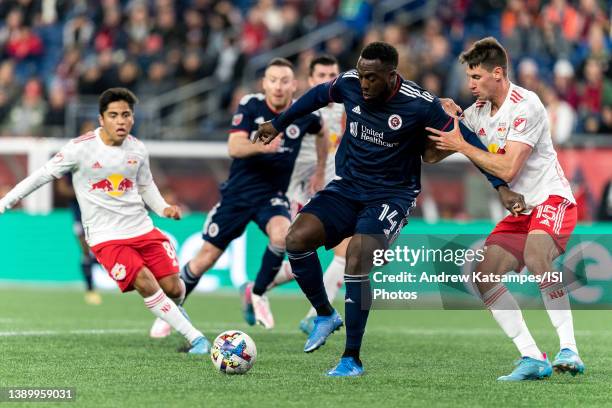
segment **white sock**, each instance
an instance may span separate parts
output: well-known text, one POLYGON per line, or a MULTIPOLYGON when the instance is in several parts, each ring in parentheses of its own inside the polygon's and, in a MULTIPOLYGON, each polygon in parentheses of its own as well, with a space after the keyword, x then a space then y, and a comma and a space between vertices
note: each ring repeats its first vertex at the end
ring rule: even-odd
POLYGON ((175 303, 168 298, 161 288, 155 294, 144 299, 146 307, 156 316, 164 320, 180 333, 192 344, 196 338, 203 336, 201 332, 194 328, 193 326, 181 312, 175 303))
POLYGON ((277 286, 279 286, 295 279, 295 277, 292 272, 291 266, 288 260, 284 260, 281 265, 279 270, 275 276, 273 281, 269 284, 267 290, 269 290, 277 286))
MULTIPOLYGON (((345 264, 346 264, 345 257, 335 255, 332 261, 327 268, 323 276, 324 286, 330 303, 334 303, 333 302, 344 282, 345 264)), ((317 315, 316 311, 312 306, 306 316, 308 318, 317 315)))
POLYGON ((554 282, 555 283, 544 283, 540 284, 540 289, 544 304, 550 319, 558 334, 560 342, 560 349, 567 348, 578 354, 574 333, 573 321, 569 298, 567 291, 563 284, 554 282))
POLYGON ((186 287, 184 282, 183 280, 179 278, 179 284, 181 287, 181 294, 176 298, 170 298, 177 306, 181 306, 185 298, 186 291, 186 287))
POLYGON ((521 355, 540 360, 543 360, 543 354, 537 346, 535 341, 529 331, 523 318, 521 310, 513 297, 502 284, 498 284, 487 292, 482 296, 484 303, 491 312, 493 316, 508 337, 511 338, 521 355))

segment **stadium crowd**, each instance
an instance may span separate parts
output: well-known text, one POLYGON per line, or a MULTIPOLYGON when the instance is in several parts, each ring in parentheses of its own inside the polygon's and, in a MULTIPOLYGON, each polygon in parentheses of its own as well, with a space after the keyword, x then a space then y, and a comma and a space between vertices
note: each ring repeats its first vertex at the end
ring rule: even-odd
POLYGON ((67 103, 80 95, 96 95, 111 86, 124 86, 134 90, 143 100, 206 77, 216 77, 222 96, 215 98, 221 110, 231 111, 232 93, 239 92, 245 63, 251 57, 296 39, 318 27, 339 20, 347 21, 347 32, 324 43, 317 49, 293 56, 305 78, 308 59, 316 51, 325 51, 337 57, 343 70, 351 68, 363 44, 382 38, 400 49, 400 71, 405 77, 416 81, 436 94, 450 96, 466 107, 472 98, 465 85, 463 70, 456 58, 459 52, 474 40, 485 35, 494 35, 507 47, 512 57, 513 78, 520 85, 537 91, 549 109, 556 143, 567 141, 574 133, 612 133, 612 89, 610 59, 610 3, 596 0, 509 0, 501 7, 495 0, 440 0, 433 13, 412 24, 404 23, 407 12, 391 12, 392 19, 380 25, 372 21, 373 12, 380 2, 359 0, 308 1, 146 0, 7 0, 0 3, 0 48, 2 56, 0 67, 0 124, 3 135, 45 135, 44 126, 63 126, 67 103))

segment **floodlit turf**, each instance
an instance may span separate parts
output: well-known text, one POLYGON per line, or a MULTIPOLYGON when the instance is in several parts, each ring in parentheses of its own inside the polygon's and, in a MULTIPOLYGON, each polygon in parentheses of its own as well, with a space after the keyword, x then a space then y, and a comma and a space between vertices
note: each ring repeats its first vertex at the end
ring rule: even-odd
MULTIPOLYGON (((488 313, 483 311, 375 311, 371 313, 362 356, 366 369, 365 377, 352 379, 328 379, 323 373, 335 364, 343 348, 345 330, 335 333, 321 350, 308 355, 301 352, 305 338, 296 328, 307 307, 303 298, 270 295, 278 327, 271 331, 245 325, 242 321, 237 296, 194 295, 186 306, 194 321, 211 339, 226 329, 239 329, 247 332, 257 343, 258 360, 251 372, 242 376, 228 376, 215 372, 209 358, 188 356, 174 351, 184 343, 177 334, 161 341, 147 338, 152 317, 136 294, 121 295, 105 293, 103 306, 86 306, 81 293, 75 290, 0 288, 0 387, 76 387, 77 403, 62 406, 232 407, 236 406, 279 407, 412 406, 602 406, 610 403, 612 315, 609 311, 575 311, 574 316, 581 355, 587 366, 585 376, 556 375, 545 381, 513 384, 495 382, 496 377, 510 372, 516 355, 513 345, 502 334, 488 313)), ((558 350, 557 338, 544 311, 526 311, 526 320, 540 346, 553 357, 558 350)))

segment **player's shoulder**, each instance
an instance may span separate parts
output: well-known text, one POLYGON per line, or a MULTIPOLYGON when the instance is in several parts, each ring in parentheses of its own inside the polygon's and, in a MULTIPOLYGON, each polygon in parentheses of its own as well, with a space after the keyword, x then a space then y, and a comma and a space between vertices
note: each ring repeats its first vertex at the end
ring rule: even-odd
POLYGON ((352 84, 359 84, 359 77, 358 73, 356 69, 353 69, 339 74, 339 76, 334 80, 334 84, 344 85, 346 86, 352 84))
POLYGON ((244 106, 255 104, 259 104, 264 103, 265 99, 265 95, 262 93, 251 93, 244 95, 241 99, 240 98, 239 105, 244 106))
POLYGON ((77 145, 82 144, 80 145, 91 143, 94 141, 97 136, 95 132, 96 131, 90 131, 70 140, 70 144, 73 145, 77 145))
POLYGON ((136 150, 142 151, 146 151, 146 147, 144 143, 141 140, 134 136, 130 134, 131 135, 128 135, 124 142, 128 144, 128 147, 133 149, 136 150))
POLYGON ((509 101, 513 109, 519 110, 528 113, 540 113, 546 109, 536 93, 525 88, 523 88, 513 83, 510 89, 509 101))
POLYGON ((398 95, 402 98, 420 103, 426 104, 428 107, 437 97, 431 93, 414 82, 406 79, 402 79, 398 91, 398 95))

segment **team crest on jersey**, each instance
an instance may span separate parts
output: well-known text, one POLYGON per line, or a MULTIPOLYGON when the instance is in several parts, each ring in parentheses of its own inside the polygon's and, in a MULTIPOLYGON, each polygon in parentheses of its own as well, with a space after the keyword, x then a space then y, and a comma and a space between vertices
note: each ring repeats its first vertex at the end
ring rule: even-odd
POLYGON ((300 130, 298 126, 293 124, 286 128, 285 132, 284 132, 287 137, 291 139, 295 139, 299 137, 300 135, 300 130))
POLYGON ((358 123, 356 122, 350 122, 350 132, 352 136, 357 137, 358 133, 358 123))
POLYGON ((219 229, 218 224, 213 222, 208 227, 207 233, 209 236, 209 237, 213 238, 217 236, 219 232, 219 229))
POLYGON ((396 114, 394 114, 389 117, 388 122, 388 126, 393 130, 398 130, 402 125, 402 120, 400 116, 396 114))
POLYGON ((514 120, 513 125, 514 129, 518 132, 522 132, 525 130, 526 124, 526 119, 521 117, 519 117, 514 120))
POLYGON ((500 138, 504 136, 507 130, 507 124, 504 122, 499 122, 498 125, 497 129, 498 137, 500 137, 500 138))
POLYGON ((133 156, 128 156, 127 159, 127 165, 128 165, 132 166, 137 164, 138 162, 137 158, 133 156))
POLYGON ((125 279, 127 273, 126 268, 123 264, 117 263, 116 263, 111 270, 111 275, 114 280, 119 281, 125 279))
POLYGON ((232 126, 239 126, 243 119, 243 115, 242 113, 238 113, 234 115, 233 114, 232 122, 232 126))

